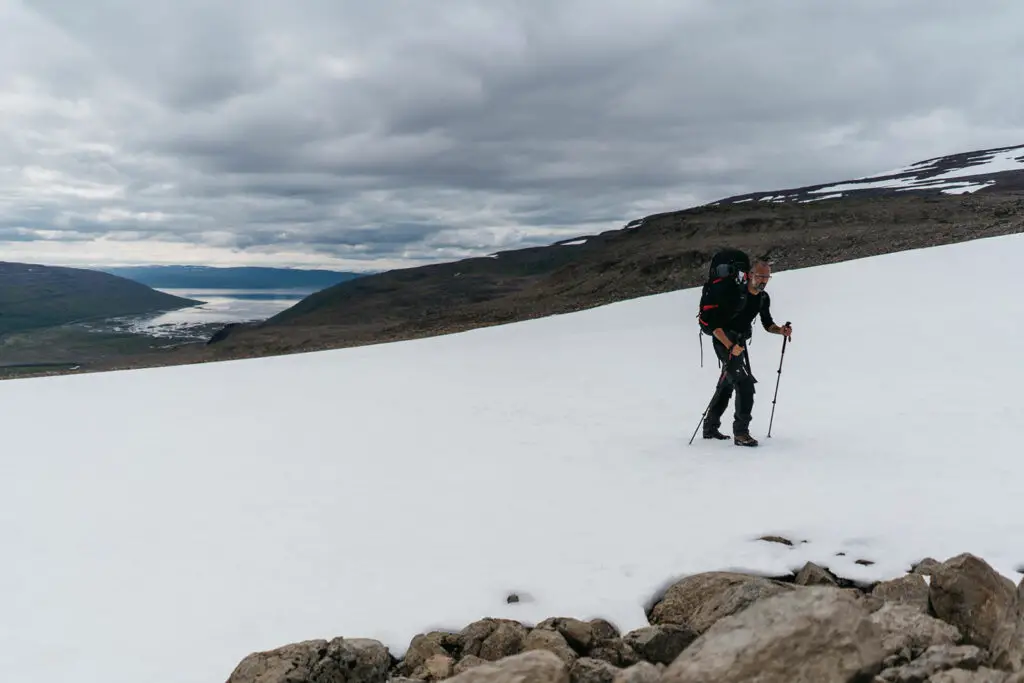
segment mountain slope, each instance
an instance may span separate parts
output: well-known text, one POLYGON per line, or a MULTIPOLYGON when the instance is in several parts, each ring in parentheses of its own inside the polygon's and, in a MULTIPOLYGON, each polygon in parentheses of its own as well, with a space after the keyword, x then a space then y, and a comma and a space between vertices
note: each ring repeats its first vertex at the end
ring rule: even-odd
POLYGON ((926 196, 941 194, 959 195, 968 193, 1015 192, 1024 190, 1024 145, 1013 146, 959 153, 926 160, 884 173, 837 183, 822 184, 784 190, 752 193, 726 198, 714 204, 734 204, 754 201, 778 203, 795 202, 803 203, 841 198, 890 196, 910 193, 926 196))
POLYGON ((78 321, 179 309, 195 305, 200 302, 163 293, 134 281, 103 272, 85 269, 5 262, 0 262, 0 334, 16 331, 46 327, 78 321))
POLYGON ((669 291, 700 283, 712 252, 724 246, 735 246, 773 261, 776 270, 810 266, 907 249, 1017 232, 1024 227, 1024 170, 1014 170, 1024 148, 1018 147, 995 152, 962 153, 924 162, 874 178, 814 186, 805 190, 762 193, 766 196, 845 196, 829 201, 743 201, 763 195, 751 195, 699 207, 648 216, 603 234, 449 263, 390 271, 345 282, 315 293, 260 325, 235 327, 216 335, 215 352, 220 357, 319 349, 424 336, 566 312, 649 294, 669 291), (912 175, 918 183, 972 182, 969 194, 949 194, 950 187, 906 191, 912 175), (859 190, 843 189, 856 184, 859 190))
POLYGON ((221 267, 178 265, 158 265, 108 268, 103 271, 142 283, 151 287, 170 289, 320 289, 363 275, 358 273, 317 269, 259 267, 221 267))
POLYGON ((312 638, 379 638, 399 657, 416 634, 435 628, 457 630, 481 617, 506 617, 534 624, 549 617, 608 618, 623 633, 648 624, 644 606, 675 578, 707 570, 740 569, 778 577, 812 562, 859 581, 898 578, 920 559, 977 552, 1014 583, 1024 562, 1024 524, 1020 516, 1019 386, 1024 380, 1024 363, 995 363, 991 339, 1018 339, 1024 328, 1015 308, 1024 236, 1017 235, 780 273, 770 284, 774 314, 794 322, 793 343, 787 346, 770 440, 766 438, 782 338, 756 330, 749 354, 758 385, 752 429, 763 445, 756 451, 690 437, 713 390, 718 367, 700 363, 692 318, 699 292, 689 289, 566 315, 419 341, 256 360, 0 384, 5 443, 0 462, 0 525, 5 524, 0 584, 8 587, 0 620, 0 666, 5 680, 173 683, 224 681, 246 654, 312 638), (769 533, 794 540, 793 547, 757 540, 769 533))

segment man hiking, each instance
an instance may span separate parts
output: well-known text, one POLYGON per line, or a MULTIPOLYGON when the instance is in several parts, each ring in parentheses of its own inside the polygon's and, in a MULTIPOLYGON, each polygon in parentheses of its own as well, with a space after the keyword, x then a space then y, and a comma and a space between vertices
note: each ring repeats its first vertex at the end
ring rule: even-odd
POLYGON ((749 424, 752 418, 755 379, 751 372, 745 345, 752 335, 752 320, 759 315, 763 328, 770 333, 785 335, 788 340, 792 332, 791 325, 779 326, 773 320, 770 309, 770 298, 765 289, 771 277, 770 266, 764 260, 755 260, 749 268, 746 255, 741 252, 732 252, 737 255, 731 263, 734 276, 713 278, 705 287, 698 318, 703 330, 712 336, 716 354, 725 367, 721 390, 709 407, 703 423, 703 438, 708 439, 729 439, 719 429, 722 417, 735 389, 736 397, 732 430, 735 445, 754 447, 759 443, 749 433, 749 424))

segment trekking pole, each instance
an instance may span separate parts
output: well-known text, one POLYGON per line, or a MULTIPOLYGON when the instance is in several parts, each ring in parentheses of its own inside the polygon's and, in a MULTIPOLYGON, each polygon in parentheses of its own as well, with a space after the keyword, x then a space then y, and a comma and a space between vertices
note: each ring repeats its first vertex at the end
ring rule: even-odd
MULTIPOLYGON (((775 389, 775 394, 773 398, 771 416, 767 437, 771 438, 771 428, 773 420, 777 398, 779 383, 781 379, 781 371, 787 342, 789 337, 785 337, 783 342, 778 371, 776 388, 775 389)), ((786 326, 792 324, 787 320, 786 326)))
POLYGON ((722 364, 722 371, 715 391, 711 399, 705 409, 689 441, 689 445, 691 445, 705 418, 712 405, 715 403, 719 396, 725 383, 725 379, 727 375, 729 364, 734 360, 730 353, 727 361, 722 364))

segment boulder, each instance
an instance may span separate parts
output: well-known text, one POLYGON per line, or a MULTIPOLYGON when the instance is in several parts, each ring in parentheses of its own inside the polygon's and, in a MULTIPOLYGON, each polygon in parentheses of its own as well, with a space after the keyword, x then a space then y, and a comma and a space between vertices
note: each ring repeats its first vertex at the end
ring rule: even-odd
POLYGON ((671 664, 683 650, 696 640, 697 636, 689 627, 670 624, 639 628, 626 634, 622 639, 641 659, 654 664, 671 664))
POLYGON ((564 661, 552 652, 544 650, 533 650, 487 662, 473 667, 448 679, 449 683, 570 683, 569 670, 564 661))
POLYGON ((775 580, 732 572, 704 572, 687 577, 669 587, 662 598, 654 605, 649 615, 649 622, 654 625, 672 624, 687 627, 699 636, 721 618, 734 614, 767 597, 797 590, 797 586, 775 580))
POLYGON ((893 602, 912 606, 927 614, 930 610, 929 593, 929 585, 922 574, 912 573, 898 579, 878 583, 871 592, 872 595, 880 598, 887 602, 893 602))
POLYGON ((323 681, 350 683, 385 683, 392 660, 388 649, 376 640, 355 638, 349 639, 339 637, 331 640, 312 640, 288 645, 269 651, 251 654, 242 660, 228 678, 227 683, 319 683, 323 681))
POLYGON ((994 635, 991 648, 995 667, 1006 671, 1019 672, 1024 671, 1024 579, 1022 579, 1017 588, 1014 599, 1005 617, 994 635))
POLYGON ((934 645, 926 650, 914 660, 901 666, 883 670, 879 677, 885 683, 923 683, 930 680, 935 674, 952 669, 976 670, 987 662, 987 653, 974 645, 951 646, 947 645, 934 645))
POLYGON ((757 601, 745 609, 717 621, 678 657, 663 673, 664 683, 823 683, 860 683, 880 672, 885 654, 882 646, 883 629, 871 620, 865 604, 843 591, 825 587, 807 587, 797 591, 783 592, 757 601))
POLYGON ((986 649, 990 649, 995 632, 1002 624, 1015 597, 1015 586, 1011 581, 994 570, 986 561, 969 553, 963 553, 933 568, 929 588, 929 599, 936 617, 959 628, 966 644, 973 644, 986 649))
POLYGON ((459 650, 462 656, 469 654, 488 661, 496 661, 505 657, 520 653, 529 630, 519 622, 507 619, 485 618, 472 623, 465 627, 458 635, 457 641, 459 650))
POLYGON ((613 683, 620 670, 616 667, 605 661, 587 657, 582 657, 574 661, 570 669, 570 683, 613 683))
POLYGON ((661 677, 661 670, 656 666, 649 662, 643 661, 624 669, 620 669, 612 683, 660 683, 661 677))
POLYGON ((932 646, 959 644, 962 639, 961 633, 955 626, 923 613, 915 606, 899 603, 887 603, 880 609, 870 614, 870 620, 881 628, 882 636, 882 647, 886 655, 897 653, 905 649, 909 650, 911 659, 916 657, 932 646))
POLYGON ((824 586, 839 586, 838 581, 825 569, 811 562, 807 562, 801 570, 797 573, 794 583, 801 586, 809 586, 813 585, 824 586))
POLYGON ((568 665, 572 664, 580 655, 571 647, 566 639, 559 631, 542 628, 534 628, 526 637, 523 644, 523 651, 546 650, 554 653, 568 665))
MULTIPOLYGON (((578 619, 565 617, 558 617, 544 620, 536 626, 535 630, 540 629, 557 631, 578 654, 587 654, 595 642, 595 624, 582 621, 578 619)), ((610 629, 598 627, 603 638, 613 638, 618 636, 618 632, 613 627, 610 629)))

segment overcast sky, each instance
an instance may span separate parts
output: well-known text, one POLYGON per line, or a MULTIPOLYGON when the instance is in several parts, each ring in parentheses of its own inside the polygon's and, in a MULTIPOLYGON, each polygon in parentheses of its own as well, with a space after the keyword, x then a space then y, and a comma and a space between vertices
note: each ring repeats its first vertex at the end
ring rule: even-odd
POLYGON ((683 208, 735 194, 847 179, 958 151, 1024 143, 1024 93, 1020 79, 1024 4, 1018 0, 854 0, 827 3, 821 0, 358 0, 0 0, 0 260, 77 265, 183 263, 319 266, 355 270, 397 267, 480 254, 617 228, 646 213, 683 208))

